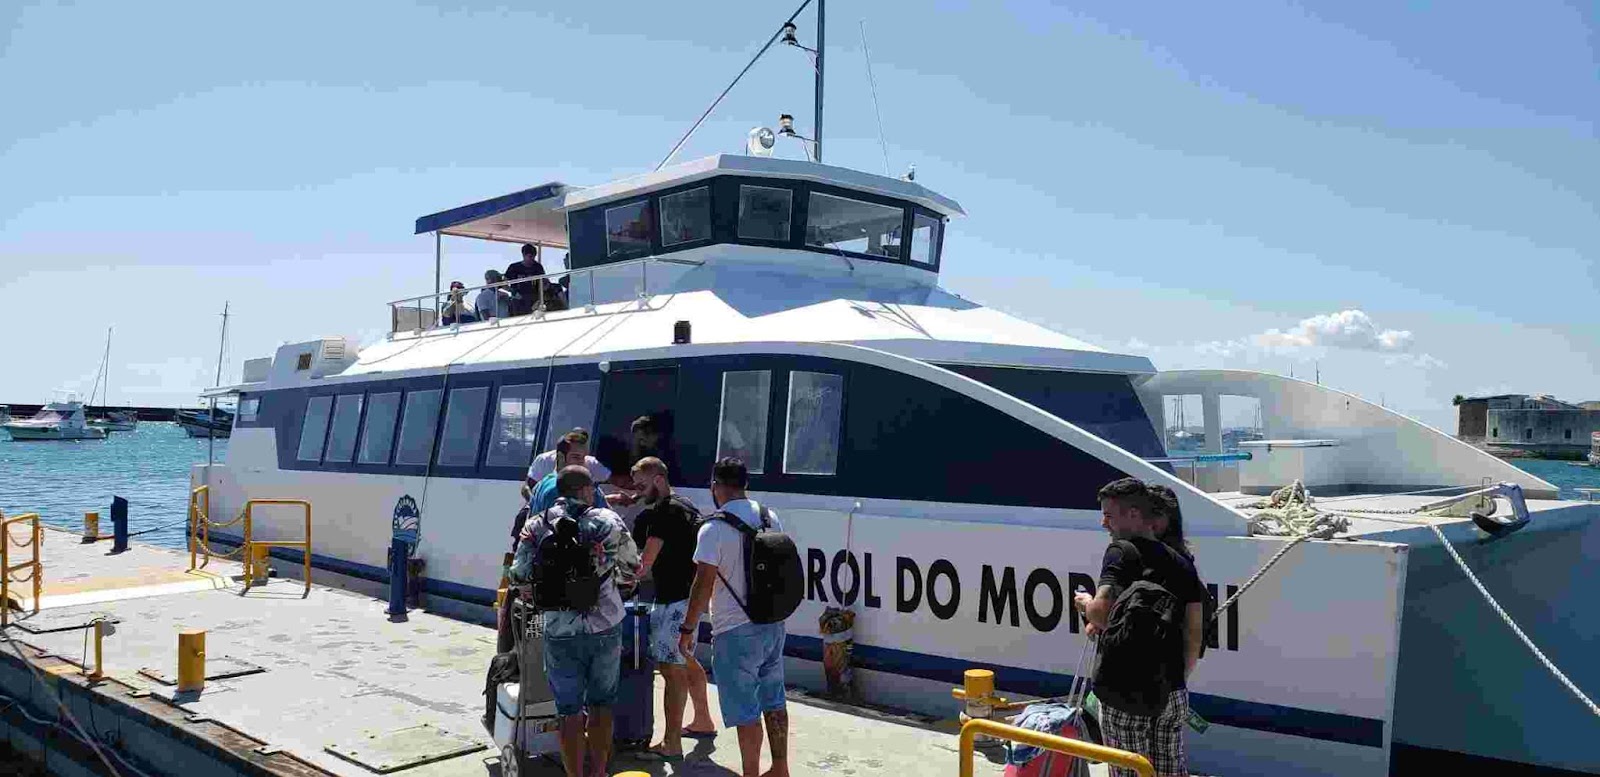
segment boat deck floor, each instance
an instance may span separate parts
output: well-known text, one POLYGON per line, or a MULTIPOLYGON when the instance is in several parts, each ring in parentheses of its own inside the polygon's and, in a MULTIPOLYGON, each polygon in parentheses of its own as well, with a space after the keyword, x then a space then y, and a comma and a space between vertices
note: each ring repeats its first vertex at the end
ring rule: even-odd
MULTIPOLYGON (((302 582, 278 578, 254 588, 201 586, 163 588, 151 582, 158 570, 185 575, 189 554, 139 544, 122 554, 109 554, 109 543, 83 544, 75 533, 46 531, 43 558, 47 580, 82 591, 143 591, 139 596, 104 596, 82 603, 47 586, 39 615, 22 614, 6 635, 37 652, 29 658, 38 664, 55 662, 49 673, 68 676, 87 658, 85 624, 98 615, 117 619, 116 632, 104 640, 105 681, 94 692, 119 697, 150 695, 187 713, 189 721, 210 720, 292 756, 301 763, 278 773, 304 773, 307 764, 324 773, 351 776, 376 773, 329 753, 327 746, 360 742, 369 735, 429 724, 482 749, 402 770, 406 777, 499 774, 498 754, 481 724, 484 673, 496 647, 494 630, 414 610, 405 622, 390 622, 383 601, 316 584, 305 596, 302 582), (176 676, 177 632, 204 628, 208 674, 244 672, 224 679, 209 679, 200 694, 178 694, 164 681, 176 676), (122 581, 117 588, 93 585, 92 581, 122 581)), ((792 690, 791 695, 791 771, 796 776, 956 774, 956 725, 838 705, 792 690)), ((677 762, 648 761, 625 755, 614 758, 611 771, 641 770, 653 775, 737 775, 738 751, 733 731, 723 729, 714 740, 685 740, 689 757, 677 762)), ((977 774, 1001 774, 1000 756, 979 753, 977 774)), ((146 732, 110 731, 112 737, 169 736, 156 727, 146 732)), ((209 568, 224 580, 239 567, 215 560, 209 568)), ((661 728, 661 679, 657 677, 657 739, 661 728)), ((273 771, 271 750, 257 762, 273 771)), ((535 774, 560 774, 551 764, 535 774)))

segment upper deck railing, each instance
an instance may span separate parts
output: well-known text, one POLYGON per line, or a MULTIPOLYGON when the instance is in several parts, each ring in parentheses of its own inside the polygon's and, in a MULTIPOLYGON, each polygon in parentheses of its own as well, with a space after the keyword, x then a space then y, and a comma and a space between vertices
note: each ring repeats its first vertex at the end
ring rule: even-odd
POLYGON ((637 299, 649 297, 649 266, 656 263, 699 266, 704 262, 667 257, 651 256, 636 259, 501 281, 495 283, 425 294, 388 303, 391 309, 391 336, 402 332, 451 331, 463 324, 491 320, 541 320, 546 313, 569 309, 573 289, 587 284, 588 297, 583 309, 590 314, 596 313, 595 275, 601 271, 612 271, 624 268, 638 268, 637 299), (530 283, 534 287, 532 311, 500 317, 478 318, 474 298, 485 289, 512 291, 511 287, 530 283), (463 312, 471 318, 463 320, 463 312))

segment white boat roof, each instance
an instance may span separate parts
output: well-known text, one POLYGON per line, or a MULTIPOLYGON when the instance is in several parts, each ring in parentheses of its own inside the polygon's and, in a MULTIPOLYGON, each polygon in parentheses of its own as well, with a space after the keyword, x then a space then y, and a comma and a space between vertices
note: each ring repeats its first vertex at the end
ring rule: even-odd
POLYGON ((910 201, 949 217, 966 215, 958 203, 917 183, 813 162, 765 157, 719 154, 601 185, 584 188, 553 182, 417 218, 415 234, 434 232, 447 235, 568 248, 566 215, 569 210, 600 204, 721 175, 810 181, 910 201))

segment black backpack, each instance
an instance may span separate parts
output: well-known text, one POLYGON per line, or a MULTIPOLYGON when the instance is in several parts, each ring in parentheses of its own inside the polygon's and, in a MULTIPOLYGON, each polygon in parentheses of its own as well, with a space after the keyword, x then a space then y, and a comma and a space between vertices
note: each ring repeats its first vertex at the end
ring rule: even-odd
MULTIPOLYGON (((559 610, 589 611, 598 603, 603 584, 611 577, 612 569, 598 575, 595 565, 592 545, 580 542, 578 534, 578 517, 565 514, 553 520, 548 510, 540 517, 551 529, 538 543, 538 565, 534 571, 534 597, 537 608, 544 611, 559 610)), ((568 502, 568 510, 575 503, 568 502)))
POLYGON ((717 512, 710 518, 723 520, 742 534, 746 600, 740 600, 719 570, 718 575, 751 623, 764 624, 783 622, 797 609, 804 594, 804 569, 796 546, 789 536, 773 528, 766 507, 762 506, 758 509, 762 528, 753 528, 740 519, 724 511, 717 512))
POLYGON ((1101 657, 1095 680, 1096 693, 1104 701, 1123 712, 1144 716, 1155 716, 1163 710, 1172 691, 1176 689, 1168 670, 1173 661, 1181 659, 1184 629, 1184 606, 1170 590, 1149 578, 1150 569, 1147 565, 1140 579, 1121 592, 1113 604, 1106 627, 1098 639, 1101 657))

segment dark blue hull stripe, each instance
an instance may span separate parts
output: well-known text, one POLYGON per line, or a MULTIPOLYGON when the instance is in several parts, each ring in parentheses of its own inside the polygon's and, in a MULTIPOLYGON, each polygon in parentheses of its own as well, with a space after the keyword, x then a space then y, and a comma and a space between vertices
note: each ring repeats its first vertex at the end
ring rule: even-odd
MULTIPOLYGON (((1382 720, 1203 694, 1191 693, 1190 706, 1210 723, 1368 747, 1383 748, 1384 724, 1382 720)), ((969 660, 905 651, 856 643, 852 652, 852 664, 861 668, 947 683, 954 687, 962 684, 962 673, 969 668, 994 669, 1006 691, 1044 697, 1064 695, 1071 689, 1072 675, 990 664, 976 664, 969 660)), ((424 579, 425 592, 492 608, 496 596, 492 590, 429 578, 424 579)), ((350 577, 385 584, 389 582, 388 570, 312 553, 312 566, 350 577)), ((821 638, 790 634, 786 639, 785 655, 820 662, 822 658, 821 638)), ((292 548, 272 547, 271 556, 297 564, 303 563, 300 551, 292 548)), ((220 543, 237 545, 240 537, 215 534, 211 536, 220 543)), ((708 636, 709 628, 702 623, 702 640, 708 636)))

